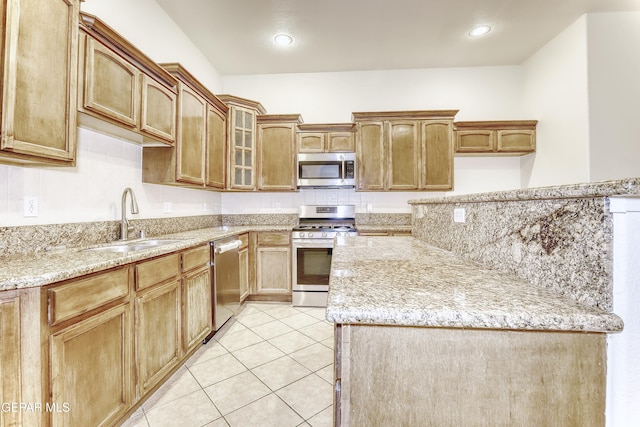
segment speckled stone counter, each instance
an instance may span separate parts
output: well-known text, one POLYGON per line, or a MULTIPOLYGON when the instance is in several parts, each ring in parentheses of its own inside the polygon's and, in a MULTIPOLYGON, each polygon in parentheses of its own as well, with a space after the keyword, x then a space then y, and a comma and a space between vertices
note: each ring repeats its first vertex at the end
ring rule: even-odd
POLYGON ((610 196, 640 194, 640 177, 621 180, 598 182, 424 199, 409 201, 413 215, 413 236, 423 241, 479 263, 485 267, 514 274, 532 285, 546 288, 580 302, 611 312, 613 299, 612 276, 612 215, 608 210, 610 196), (465 222, 453 221, 456 208, 465 212, 465 222))
MULTIPOLYGON (((275 225, 266 225, 262 226, 226 226, 212 227, 157 236, 153 239, 174 239, 179 241, 167 245, 126 253, 85 251, 86 247, 64 249, 25 255, 15 255, 0 257, 0 291, 41 286, 73 278, 92 273, 203 244, 215 240, 251 231, 286 231, 291 230, 291 226, 275 225)), ((88 246, 95 247, 100 245, 88 246)))
POLYGON ((480 265, 411 237, 343 237, 337 239, 333 253, 328 302, 326 317, 330 321, 341 324, 359 324, 434 327, 558 331, 619 332, 623 327, 622 320, 616 315, 585 305, 541 287, 534 286, 512 275, 484 268, 480 265))

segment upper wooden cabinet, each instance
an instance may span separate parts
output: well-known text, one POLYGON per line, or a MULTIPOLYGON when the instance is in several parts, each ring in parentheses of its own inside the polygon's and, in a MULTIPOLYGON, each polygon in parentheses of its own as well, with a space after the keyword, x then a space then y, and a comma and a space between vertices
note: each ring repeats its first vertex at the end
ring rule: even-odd
POLYGON ((0 62, 2 81, 0 85, 1 101, 1 121, 0 162, 14 164, 36 164, 66 166, 74 166, 76 147, 76 106, 78 22, 79 0, 3 0, 0 4, 0 40, 3 56, 0 62))
POLYGON ((175 142, 176 134, 177 83, 175 78, 103 22, 94 16, 81 12, 80 17, 78 96, 77 107, 80 112, 79 121, 80 125, 135 142, 147 145, 170 145, 175 142))
POLYGON ((455 122, 455 152, 461 154, 498 155, 522 155, 535 152, 536 144, 536 129, 537 121, 533 120, 526 121, 481 121, 455 122))
POLYGON ((258 190, 267 191, 296 191, 296 129, 303 119, 297 114, 290 115, 261 115, 257 116, 258 136, 257 144, 258 158, 258 190))
POLYGON ((257 130, 256 119, 258 115, 267 113, 261 103, 229 95, 217 95, 229 108, 227 119, 228 143, 228 179, 227 188, 234 190, 256 190, 256 150, 257 130))
POLYGON ((143 182, 189 186, 198 188, 221 189, 225 188, 226 128, 226 117, 228 107, 179 64, 161 64, 169 73, 177 79, 178 93, 177 135, 175 147, 170 149, 158 147, 143 147, 143 182))
POLYGON ((355 133, 356 127, 354 123, 346 123, 342 124, 299 124, 297 136, 298 140, 298 153, 304 153, 343 152, 355 152, 355 133))
POLYGON ((352 113, 357 126, 356 148, 358 177, 357 190, 376 191, 392 190, 403 191, 426 190, 449 190, 453 188, 453 119, 458 110, 446 110, 442 111, 414 111, 359 113, 352 113))

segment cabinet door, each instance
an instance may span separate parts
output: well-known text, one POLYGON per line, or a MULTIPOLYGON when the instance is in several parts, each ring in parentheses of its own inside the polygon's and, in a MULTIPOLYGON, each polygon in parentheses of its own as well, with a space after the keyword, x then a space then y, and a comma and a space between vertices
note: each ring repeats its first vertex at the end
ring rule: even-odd
MULTIPOLYGON (((20 316, 19 299, 14 292, 3 292, 0 296, 0 359, 3 363, 0 363, 0 402, 21 402, 20 383, 21 378, 20 347, 20 316)), ((22 424, 20 411, 8 411, 2 410, 0 413, 0 425, 5 426, 18 426, 22 424)))
POLYGON ((453 188, 453 126, 451 121, 425 121, 422 125, 422 139, 423 159, 421 164, 424 169, 422 174, 424 181, 422 187, 427 190, 449 190, 453 188))
POLYGON ((50 369, 51 403, 57 408, 50 413, 52 426, 94 426, 111 425, 126 412, 132 402, 132 392, 131 345, 129 305, 124 304, 88 318, 53 334, 50 338, 50 369))
POLYGON ((251 110, 234 107, 231 110, 231 123, 230 128, 232 133, 230 136, 231 143, 230 152, 230 188, 239 189, 251 190, 255 188, 254 177, 255 151, 255 132, 256 124, 255 113, 251 110))
POLYGON ((353 132, 330 132, 327 137, 326 152, 355 152, 355 136, 353 132))
POLYGON ((239 263, 240 291, 240 298, 241 302, 247 298, 249 294, 249 253, 248 246, 244 248, 240 249, 238 253, 239 257, 239 263))
POLYGON ((207 140, 206 169, 207 173, 206 178, 206 186, 223 189, 225 186, 226 140, 226 120, 221 114, 209 105, 207 116, 207 140))
POLYGON ((174 144, 176 137, 176 103, 177 97, 175 93, 160 84, 153 79, 141 73, 141 104, 140 131, 174 144))
POLYGON ((88 37, 86 44, 83 104, 84 108, 126 126, 133 128, 137 127, 139 106, 137 105, 139 97, 139 71, 132 65, 92 38, 88 37))
POLYGON ((456 131, 456 153, 490 153, 494 151, 495 143, 495 131, 482 129, 475 130, 460 130, 456 131))
POLYGON ((282 294, 291 295, 291 249, 288 247, 258 247, 256 253, 257 260, 256 271, 256 285, 258 294, 282 294))
POLYGON ((320 153, 324 152, 326 134, 321 132, 316 133, 303 133, 299 134, 298 141, 298 152, 303 153, 320 153))
POLYGON ((511 152, 520 154, 535 151, 535 130, 530 130, 525 129, 521 130, 497 130, 497 152, 507 153, 511 152))
POLYGON ((2 117, 0 149, 8 152, 6 157, 36 156, 34 161, 46 163, 49 158, 60 164, 71 164, 75 158, 77 130, 76 122, 77 59, 79 2, 75 0, 5 0, 0 8, 3 23, 0 29, 3 56, 1 90, 2 100, 2 117))
POLYGON ((205 125, 207 106, 205 100, 194 91, 184 84, 179 84, 180 90, 178 121, 178 136, 176 144, 177 155, 176 170, 176 180, 194 184, 204 184, 204 151, 206 142, 205 125))
POLYGON ((145 394, 148 390, 154 386, 173 368, 180 358, 181 352, 181 314, 180 281, 176 280, 166 284, 157 286, 137 297, 135 301, 136 319, 136 363, 138 374, 138 392, 140 396, 145 394))
POLYGON ((259 129, 260 134, 259 141, 259 149, 260 155, 259 168, 260 172, 258 189, 265 191, 279 191, 283 190, 292 191, 296 189, 295 182, 295 170, 296 138, 294 126, 289 124, 260 124, 259 129))
POLYGON ((393 121, 388 124, 387 130, 388 132, 388 153, 387 164, 388 182, 387 189, 392 190, 415 190, 419 188, 419 165, 421 152, 420 147, 420 142, 418 134, 419 130, 418 122, 414 121, 393 121))
POLYGON ((208 266, 205 266, 200 269, 185 275, 183 279, 183 297, 184 309, 183 326, 184 330, 183 335, 183 342, 185 353, 189 351, 200 343, 207 335, 211 330, 212 326, 211 295, 211 280, 208 266))
POLYGON ((358 124, 358 134, 356 147, 357 159, 357 172, 358 176, 357 185, 357 190, 367 190, 380 191, 385 189, 385 182, 384 178, 386 169, 384 165, 386 161, 385 155, 384 138, 384 122, 362 122, 358 124))

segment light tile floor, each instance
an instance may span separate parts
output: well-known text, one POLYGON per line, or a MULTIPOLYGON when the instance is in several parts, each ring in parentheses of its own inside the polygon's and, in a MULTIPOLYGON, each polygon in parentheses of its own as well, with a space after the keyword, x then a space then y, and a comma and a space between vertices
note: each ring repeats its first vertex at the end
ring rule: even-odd
POLYGON ((127 427, 198 426, 216 427, 220 426, 243 427, 332 426, 333 407, 332 403, 333 359, 333 324, 326 321, 324 308, 293 307, 289 304, 248 302, 235 321, 224 326, 207 344, 203 346, 155 393, 122 425, 127 427))

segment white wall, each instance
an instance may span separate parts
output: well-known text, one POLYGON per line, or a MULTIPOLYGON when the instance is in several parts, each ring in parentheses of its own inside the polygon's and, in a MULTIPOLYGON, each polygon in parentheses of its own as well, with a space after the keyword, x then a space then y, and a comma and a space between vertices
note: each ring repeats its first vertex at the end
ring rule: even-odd
POLYGON ((526 117, 538 120, 537 133, 537 152, 533 155, 522 158, 522 188, 585 182, 589 182, 588 153, 589 129, 587 73, 586 16, 583 16, 537 52, 523 64, 524 80, 524 92, 523 101, 526 111, 526 117))
POLYGON ((640 53, 640 11, 630 13, 609 13, 591 14, 587 16, 588 40, 589 104, 590 148, 590 180, 597 181, 640 176, 640 53))
POLYGON ((0 201, 0 226, 9 226, 114 220, 120 219, 122 191, 127 187, 132 187, 139 206, 139 215, 128 214, 128 218, 153 218, 173 216, 189 216, 219 213, 221 206, 220 193, 142 183, 142 173, 141 162, 142 150, 140 146, 84 129, 78 129, 78 166, 71 168, 29 168, 14 166, 0 166, 0 184, 0 201), (24 217, 24 196, 38 197, 38 217, 24 217), (164 213, 164 202, 170 202, 173 207, 170 213, 164 213))

